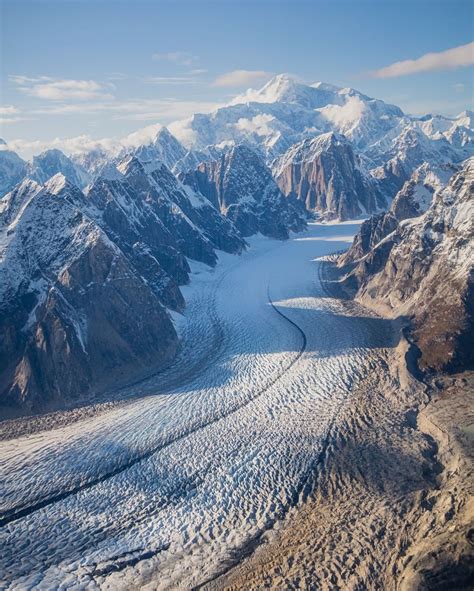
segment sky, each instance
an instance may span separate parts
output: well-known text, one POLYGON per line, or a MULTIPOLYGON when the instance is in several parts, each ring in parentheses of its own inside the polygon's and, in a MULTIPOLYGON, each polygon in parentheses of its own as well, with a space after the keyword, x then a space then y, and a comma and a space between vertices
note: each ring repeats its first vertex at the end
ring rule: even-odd
POLYGON ((399 106, 409 114, 441 113, 451 116, 473 107, 474 2, 462 0, 306 0, 154 0, 0 0, 1 40, 0 136, 25 157, 54 145, 73 149, 97 138, 119 138, 151 124, 166 124, 198 112, 209 112, 250 88, 260 88, 273 74, 288 73, 307 83, 322 81, 345 87, 349 86, 399 106))

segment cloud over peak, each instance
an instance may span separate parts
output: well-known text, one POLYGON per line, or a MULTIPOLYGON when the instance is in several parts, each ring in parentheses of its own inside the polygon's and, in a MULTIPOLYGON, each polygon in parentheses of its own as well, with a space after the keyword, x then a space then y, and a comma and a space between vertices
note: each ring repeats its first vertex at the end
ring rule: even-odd
POLYGON ((213 86, 220 87, 238 87, 261 83, 271 78, 272 74, 268 72, 260 70, 255 71, 243 70, 235 70, 223 74, 217 77, 213 82, 213 86))
POLYGON ((416 59, 412 59, 400 61, 369 73, 371 77, 378 78, 389 78, 410 75, 425 72, 447 70, 451 70, 472 65, 474 64, 474 42, 439 52, 434 52, 428 53, 416 59))

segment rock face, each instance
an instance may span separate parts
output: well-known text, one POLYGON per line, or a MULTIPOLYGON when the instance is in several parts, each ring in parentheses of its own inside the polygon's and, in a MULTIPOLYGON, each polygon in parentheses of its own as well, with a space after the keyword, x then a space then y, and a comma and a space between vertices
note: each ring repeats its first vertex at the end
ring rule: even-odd
POLYGON ((341 259, 345 264, 356 261, 366 254, 382 240, 397 228, 399 222, 418 216, 425 212, 432 203, 434 194, 446 186, 451 176, 459 168, 452 164, 446 165, 433 169, 427 162, 416 169, 409 181, 405 182, 402 188, 396 195, 388 211, 371 217, 362 223, 361 227, 354 239, 352 246, 341 259))
POLYGON ((275 178, 280 188, 286 196, 294 198, 302 202, 307 210, 323 215, 329 219, 353 219, 364 213, 372 213, 385 204, 377 193, 376 186, 373 180, 362 168, 359 158, 355 155, 351 144, 344 136, 331 132, 312 139, 308 139, 291 147, 287 152, 273 163, 272 167, 275 178))
POLYGON ((474 159, 470 158, 461 170, 454 174, 448 186, 435 195, 432 203, 423 215, 397 223, 396 228, 359 259, 346 278, 346 282, 356 288, 358 298, 364 302, 385 307, 394 314, 412 316, 413 337, 421 352, 420 367, 434 370, 458 370, 471 367, 473 363, 474 271, 474 159))
POLYGON ((171 360, 178 348, 178 340, 172 323, 156 294, 131 265, 119 248, 111 242, 97 224, 83 213, 77 204, 28 181, 30 189, 19 187, 24 203, 16 216, 7 209, 3 213, 11 222, 1 230, 4 241, 0 269, 0 316, 1 368, 0 397, 2 405, 38 410, 52 404, 86 396, 92 387, 100 388, 142 371, 158 368, 171 360))
POLYGON ((271 237, 281 239, 287 238, 289 230, 301 230, 305 224, 304 212, 294 200, 285 198, 273 179, 270 171, 259 154, 247 145, 242 144, 233 147, 218 160, 201 163, 195 171, 181 175, 182 180, 201 193, 225 216, 233 222, 243 236, 249 236, 258 232, 271 237))
POLYGON ((178 338, 166 308, 182 310, 185 302, 178 286, 189 281, 188 257, 213 266, 216 261, 216 248, 239 254, 246 244, 231 222, 224 217, 201 195, 182 185, 163 164, 147 172, 135 157, 129 156, 115 169, 110 168, 90 186, 85 194, 61 174, 55 175, 42 186, 27 178, 0 201, 0 406, 39 410, 82 398, 106 387, 161 368, 172 360, 178 348, 178 338))

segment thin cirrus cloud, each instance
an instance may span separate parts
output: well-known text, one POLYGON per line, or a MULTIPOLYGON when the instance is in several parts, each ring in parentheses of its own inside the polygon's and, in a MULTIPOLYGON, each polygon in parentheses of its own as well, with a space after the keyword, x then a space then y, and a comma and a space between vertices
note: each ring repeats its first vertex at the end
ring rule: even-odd
POLYGON ((166 61, 174 63, 185 66, 190 66, 194 63, 200 58, 188 52, 182 51, 175 51, 171 52, 154 53, 151 58, 155 61, 166 61))
POLYGON ((458 68, 470 66, 474 64, 474 41, 467 44, 439 52, 434 52, 428 53, 416 59, 412 59, 396 62, 380 69, 368 73, 372 78, 390 78, 411 75, 419 73, 446 70, 453 70, 458 68))
POLYGON ((15 106, 11 105, 0 105, 0 116, 9 116, 17 114, 20 111, 15 106))
POLYGON ((24 117, 21 112, 18 108, 12 105, 0 105, 0 125, 7 125, 29 120, 29 118, 24 117))
POLYGON ((127 120, 142 121, 157 120, 166 122, 187 117, 197 112, 208 112, 218 108, 220 104, 210 101, 180 100, 173 98, 164 98, 162 99, 132 99, 125 101, 103 101, 57 104, 52 104, 30 111, 34 115, 94 115, 105 113, 114 120, 127 120))
POLYGON ((179 85, 196 84, 200 81, 194 76, 150 76, 143 79, 146 84, 163 85, 179 85))
POLYGON ((260 70, 255 71, 245 70, 235 70, 223 74, 217 77, 212 84, 214 87, 240 87, 263 82, 269 79, 272 75, 271 73, 260 70))
POLYGON ((21 139, 9 141, 8 145, 0 143, 0 151, 10 149, 16 151, 25 158, 29 158, 33 155, 48 149, 55 148, 62 150, 65 154, 75 154, 88 152, 92 150, 96 150, 105 151, 112 155, 116 155, 124 148, 136 147, 142 144, 153 140, 157 133, 163 126, 160 124, 154 124, 142 128, 132 133, 120 138, 109 138, 95 139, 87 134, 83 134, 68 138, 55 138, 49 141, 34 140, 30 141, 21 139))
POLYGON ((44 100, 57 101, 79 100, 83 101, 100 99, 101 100, 112 100, 114 97, 110 92, 111 85, 104 85, 92 80, 57 79, 46 76, 34 77, 30 77, 19 75, 9 76, 10 81, 17 85, 19 91, 30 96, 44 100))

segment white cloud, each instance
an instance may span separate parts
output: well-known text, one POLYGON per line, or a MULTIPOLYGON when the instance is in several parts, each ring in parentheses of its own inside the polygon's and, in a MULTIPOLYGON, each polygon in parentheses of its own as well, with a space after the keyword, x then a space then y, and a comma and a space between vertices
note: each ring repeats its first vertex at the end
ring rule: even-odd
POLYGON ((148 121, 152 120, 166 123, 175 119, 181 119, 189 116, 197 112, 210 112, 223 105, 209 101, 201 101, 181 100, 174 98, 164 98, 162 99, 132 99, 127 101, 93 102, 61 104, 54 104, 30 111, 33 115, 64 115, 69 114, 86 115, 106 113, 114 119, 125 120, 148 121))
POLYGON ((191 147, 194 142, 196 138, 196 132, 192 128, 191 124, 192 122, 192 118, 187 118, 189 119, 179 120, 174 122, 167 126, 169 130, 185 147, 191 147))
POLYGON ((6 116, 13 115, 19 112, 19 111, 15 106, 11 105, 0 105, 0 115, 2 116, 6 116))
POLYGON ((0 125, 5 125, 12 124, 24 121, 28 121, 32 119, 29 118, 21 117, 0 117, 0 125))
POLYGON ((91 150, 102 150, 116 156, 124 147, 133 147, 152 140, 156 135, 157 131, 163 126, 156 124, 141 129, 122 138, 111 138, 93 139, 88 134, 84 134, 70 138, 60 138, 58 137, 48 141, 42 141, 38 140, 32 141, 17 139, 8 142, 8 149, 16 151, 25 158, 29 158, 33 155, 52 148, 57 148, 67 154, 76 154, 89 152, 91 150))
POLYGON ((110 139, 93 140, 89 135, 82 135, 71 138, 57 138, 47 141, 36 140, 32 141, 19 139, 8 141, 8 148, 18 153, 24 158, 28 158, 45 150, 53 148, 59 149, 68 154, 85 152, 95 149, 101 149, 115 153, 120 149, 121 145, 118 140, 110 139))
POLYGON ((268 114, 262 114, 254 116, 252 119, 240 118, 234 126, 241 131, 252 133, 261 136, 266 136, 271 135, 273 131, 269 124, 275 118, 268 114))
POLYGON ((264 71, 236 70, 222 74, 213 81, 213 86, 220 87, 236 87, 250 85, 263 82, 269 79, 272 75, 271 73, 264 71))
POLYGON ((0 125, 7 125, 25 121, 32 120, 23 116, 18 108, 12 105, 0 105, 0 125))
POLYGON ((200 58, 188 52, 180 51, 176 51, 172 52, 154 53, 151 58, 156 61, 166 61, 175 63, 186 66, 190 66, 194 63, 200 58))
MULTIPOLYGON (((193 133, 191 129, 187 129, 190 119, 184 119, 198 112, 209 112, 221 106, 220 104, 195 101, 180 101, 170 98, 161 100, 137 100, 120 103, 114 101, 109 103, 86 103, 63 105, 55 105, 32 112, 36 114, 54 114, 75 113, 87 114, 104 112, 112 113, 113 118, 123 120, 148 121, 160 121, 165 122, 180 120, 169 126, 170 131, 175 127, 178 132, 182 127, 183 132, 180 138, 190 138, 193 133)), ((51 148, 57 148, 68 154, 86 152, 93 149, 101 149, 116 154, 125 146, 134 146, 145 143, 153 138, 162 125, 155 123, 121 138, 112 138, 94 139, 86 134, 70 138, 57 138, 47 141, 31 141, 18 139, 9 141, 9 148, 17 152, 26 159, 34 155, 51 148)))
POLYGON ((56 79, 44 76, 34 78, 15 75, 17 76, 9 76, 10 80, 16 84, 21 92, 28 95, 45 100, 57 101, 74 100, 110 100, 114 98, 107 90, 111 88, 110 84, 106 86, 95 81, 91 80, 56 79))
POLYGON ((411 59, 397 62, 369 73, 371 77, 378 78, 389 78, 414 74, 419 73, 432 71, 451 70, 472 65, 474 64, 474 41, 465 45, 449 49, 445 51, 428 53, 416 59, 411 59))
POLYGON ((123 137, 119 138, 111 138, 93 139, 89 134, 84 134, 70 138, 60 138, 58 137, 48 141, 41 141, 37 140, 33 141, 19 139, 8 141, 8 147, 3 148, 15 151, 25 158, 30 158, 34 155, 44 151, 48 149, 55 148, 59 149, 68 155, 88 152, 92 150, 102 150, 112 155, 116 155, 125 147, 134 147, 149 142, 155 137, 157 132, 163 127, 161 124, 153 124, 138 130, 123 137))
POLYGON ((463 93, 465 89, 465 84, 461 83, 456 83, 458 84, 454 84, 454 90, 458 93, 463 93))
POLYGON ((195 84, 199 82, 195 76, 150 76, 143 79, 146 84, 167 85, 180 85, 195 84))

